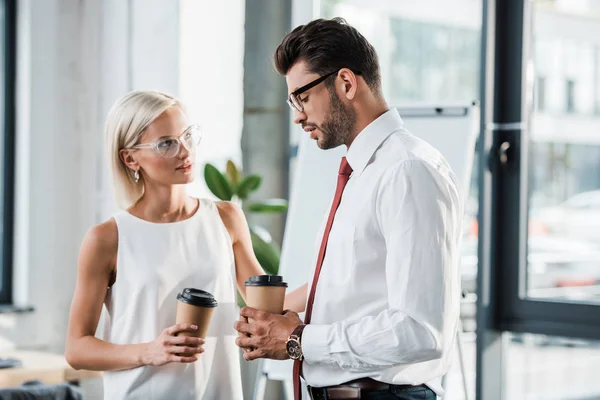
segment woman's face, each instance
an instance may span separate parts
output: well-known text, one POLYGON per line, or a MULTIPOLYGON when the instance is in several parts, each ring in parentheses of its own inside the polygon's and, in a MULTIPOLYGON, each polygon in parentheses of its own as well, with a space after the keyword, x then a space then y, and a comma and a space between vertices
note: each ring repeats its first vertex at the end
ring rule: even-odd
POLYGON ((175 106, 168 109, 155 119, 143 134, 138 144, 132 149, 122 150, 122 157, 125 163, 134 171, 138 169, 146 184, 172 185, 189 183, 193 181, 195 174, 194 170, 196 145, 192 137, 198 134, 195 127, 191 127, 186 115, 179 107, 175 106))

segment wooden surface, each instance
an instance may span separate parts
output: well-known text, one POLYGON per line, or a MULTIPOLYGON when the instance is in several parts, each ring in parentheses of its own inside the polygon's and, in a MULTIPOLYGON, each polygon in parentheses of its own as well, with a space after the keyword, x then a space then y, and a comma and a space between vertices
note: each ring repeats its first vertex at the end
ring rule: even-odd
POLYGON ((30 351, 16 351, 6 351, 0 352, 0 357, 5 358, 14 358, 19 360, 24 364, 20 367, 0 369, 0 388, 18 386, 27 381, 38 380, 48 384, 54 384, 69 381, 79 381, 87 379, 96 378, 102 376, 100 372, 95 371, 75 370, 68 365, 64 356, 59 354, 30 351))

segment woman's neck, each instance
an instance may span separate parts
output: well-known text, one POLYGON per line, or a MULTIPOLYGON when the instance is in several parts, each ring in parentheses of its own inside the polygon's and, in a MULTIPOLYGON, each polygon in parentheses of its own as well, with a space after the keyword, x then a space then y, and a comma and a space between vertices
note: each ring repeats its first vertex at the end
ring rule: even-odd
POLYGON ((189 218, 195 213, 198 205, 196 199, 191 198, 186 194, 185 185, 175 185, 163 186, 147 185, 141 198, 129 211, 133 214, 151 222, 160 222, 162 223, 175 222, 189 218))

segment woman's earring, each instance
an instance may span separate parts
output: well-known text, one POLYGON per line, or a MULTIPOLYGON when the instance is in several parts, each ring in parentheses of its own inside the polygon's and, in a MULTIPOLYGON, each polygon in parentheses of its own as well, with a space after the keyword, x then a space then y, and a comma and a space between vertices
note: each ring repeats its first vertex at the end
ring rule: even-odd
POLYGON ((134 176, 134 181, 137 183, 139 180, 140 179, 139 170, 136 170, 134 173, 133 178, 134 176))

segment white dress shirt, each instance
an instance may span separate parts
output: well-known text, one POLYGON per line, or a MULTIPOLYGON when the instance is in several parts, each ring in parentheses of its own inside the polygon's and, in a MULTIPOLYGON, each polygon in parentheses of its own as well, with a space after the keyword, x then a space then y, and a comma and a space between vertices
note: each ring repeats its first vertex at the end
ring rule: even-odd
POLYGON ((392 384, 425 384, 442 396, 441 378, 448 370, 458 323, 460 299, 459 252, 463 206, 458 181, 443 156, 430 145, 407 131, 396 109, 391 109, 367 126, 357 137, 348 150, 347 159, 353 169, 334 220, 315 296, 311 323, 305 329, 302 336, 302 347, 304 354, 303 375, 308 385, 318 387, 335 385, 365 377, 392 384))

